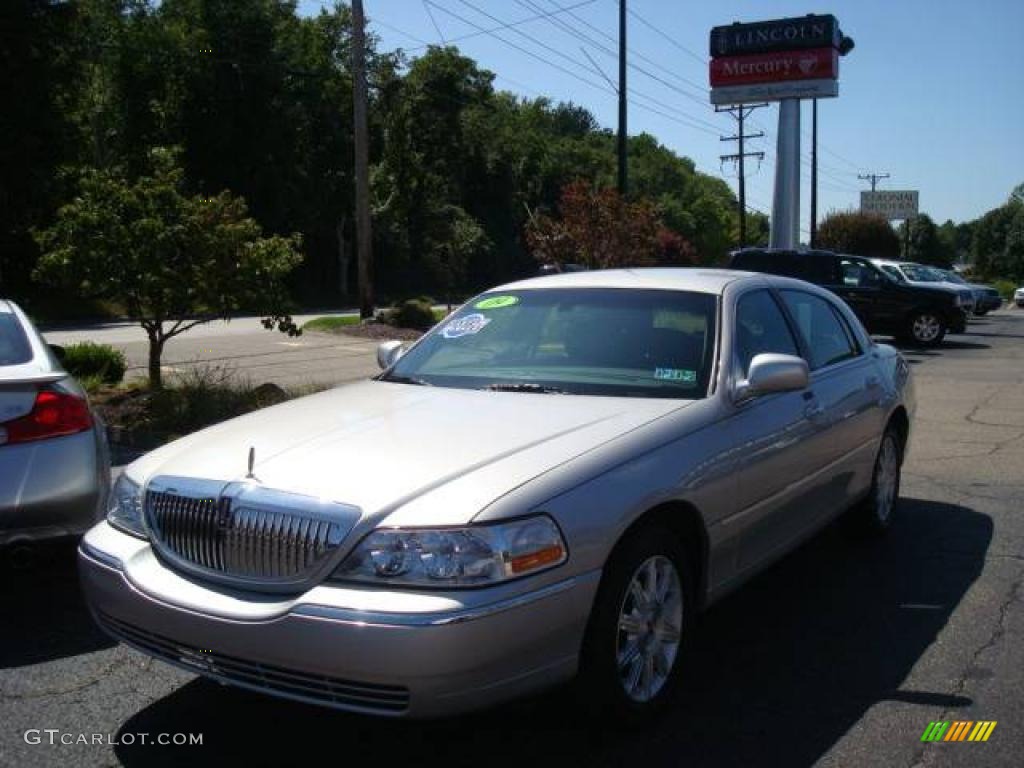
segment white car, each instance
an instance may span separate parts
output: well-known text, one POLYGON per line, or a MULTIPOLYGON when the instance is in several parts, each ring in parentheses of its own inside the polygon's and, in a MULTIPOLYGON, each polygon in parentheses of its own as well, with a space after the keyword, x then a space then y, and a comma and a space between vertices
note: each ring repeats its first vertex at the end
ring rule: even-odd
POLYGON ((112 494, 109 516, 87 534, 80 548, 81 577, 94 615, 107 633, 160 660, 250 690, 374 715, 432 717, 476 709, 578 676, 587 702, 620 720, 648 716, 685 680, 680 665, 696 614, 847 511, 867 530, 881 534, 897 514, 900 468, 915 412, 909 363, 894 348, 873 342, 849 307, 826 289, 779 276, 701 269, 638 269, 564 273, 511 284, 472 299, 403 354, 398 341, 382 345, 377 358, 386 371, 375 379, 336 388, 225 422, 164 446, 126 467, 112 494))
POLYGON ((1024 308, 1024 287, 1021 287, 1015 290, 1014 297, 1014 302, 1018 308, 1024 308))
POLYGON ((975 293, 969 286, 963 285, 950 281, 937 270, 930 267, 912 262, 878 259, 872 259, 873 263, 896 281, 921 286, 944 289, 956 294, 960 297, 960 305, 967 313, 973 313, 976 301, 975 293))

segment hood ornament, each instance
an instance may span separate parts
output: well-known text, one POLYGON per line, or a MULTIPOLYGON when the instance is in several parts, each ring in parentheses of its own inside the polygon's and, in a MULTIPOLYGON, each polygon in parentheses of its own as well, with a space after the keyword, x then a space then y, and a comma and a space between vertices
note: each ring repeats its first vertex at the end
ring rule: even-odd
POLYGON ((250 446, 248 457, 248 471, 244 478, 258 481, 258 479, 253 472, 255 460, 255 450, 254 446, 250 446))

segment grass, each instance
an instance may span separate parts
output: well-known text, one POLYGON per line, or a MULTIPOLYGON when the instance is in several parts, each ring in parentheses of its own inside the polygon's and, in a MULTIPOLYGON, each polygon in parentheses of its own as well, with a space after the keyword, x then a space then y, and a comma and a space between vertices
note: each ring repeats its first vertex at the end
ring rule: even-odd
POLYGON ((356 315, 348 316, 335 316, 319 317, 306 322, 302 327, 302 331, 309 331, 331 333, 335 332, 346 327, 357 325, 360 323, 360 317, 356 315))
MULTIPOLYGON (((302 330, 307 331, 327 333, 337 333, 347 328, 359 325, 361 321, 357 315, 347 315, 345 316, 328 316, 315 318, 303 324, 302 330)), ((440 322, 449 314, 446 308, 434 308, 432 311, 436 322, 440 322)))

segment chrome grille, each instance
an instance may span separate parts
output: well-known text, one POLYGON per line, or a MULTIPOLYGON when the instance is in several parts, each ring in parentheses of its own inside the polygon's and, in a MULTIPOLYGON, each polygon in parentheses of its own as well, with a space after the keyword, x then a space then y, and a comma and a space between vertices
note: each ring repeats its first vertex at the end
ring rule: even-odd
POLYGON ((189 479, 161 478, 151 483, 145 498, 147 520, 162 553, 209 574, 273 581, 295 580, 315 569, 342 541, 358 517, 358 511, 348 507, 251 485, 214 483, 189 479))
POLYGON ((381 714, 402 714, 409 706, 409 690, 404 687, 350 681, 278 667, 227 655, 179 642, 126 623, 98 611, 95 617, 106 632, 123 642, 167 662, 216 679, 251 689, 284 697, 343 709, 381 714))

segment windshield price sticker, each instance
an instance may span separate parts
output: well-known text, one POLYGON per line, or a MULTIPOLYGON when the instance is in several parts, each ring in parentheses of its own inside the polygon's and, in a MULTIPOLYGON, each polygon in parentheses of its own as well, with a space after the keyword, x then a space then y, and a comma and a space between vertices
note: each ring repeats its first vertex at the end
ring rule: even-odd
POLYGON ((519 297, 510 295, 502 295, 500 296, 495 296, 484 299, 478 302, 474 306, 475 309, 497 309, 515 305, 519 302, 519 297))
POLYGON ((457 319, 450 322, 442 329, 441 334, 445 339, 454 339, 478 333, 491 322, 490 319, 479 313, 474 313, 457 319))
POLYGON ((692 383, 696 382, 696 371, 687 369, 661 368, 655 368, 654 378, 658 380, 672 381, 688 383, 692 383))

